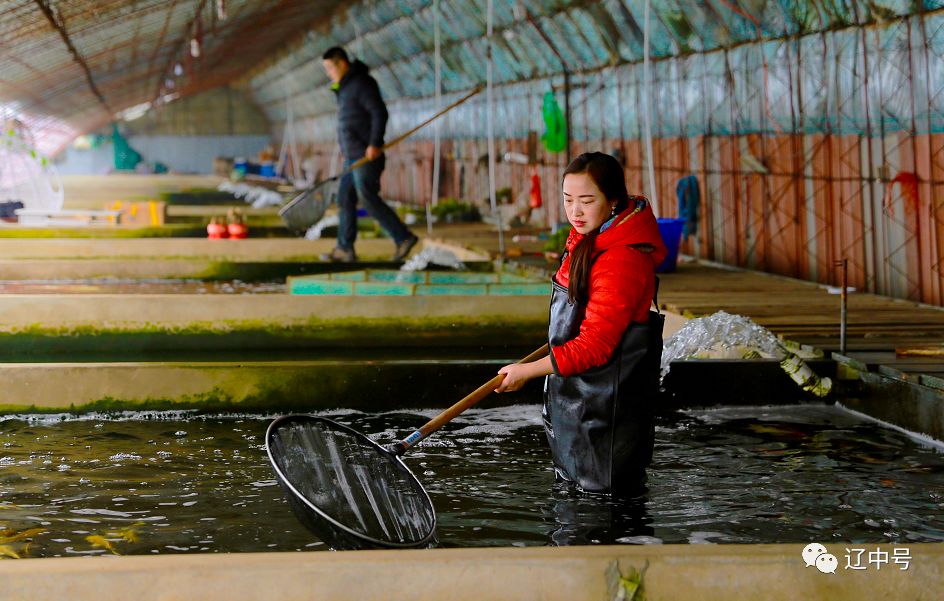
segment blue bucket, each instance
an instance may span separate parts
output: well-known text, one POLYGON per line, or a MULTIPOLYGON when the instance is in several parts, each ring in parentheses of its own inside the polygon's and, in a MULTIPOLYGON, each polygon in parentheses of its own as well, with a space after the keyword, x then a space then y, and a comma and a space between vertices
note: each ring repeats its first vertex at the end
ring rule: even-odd
POLYGON ((659 229, 664 243, 668 251, 667 255, 663 262, 655 269, 657 273, 673 272, 676 268, 679 247, 684 226, 686 219, 664 218, 657 219, 659 229))

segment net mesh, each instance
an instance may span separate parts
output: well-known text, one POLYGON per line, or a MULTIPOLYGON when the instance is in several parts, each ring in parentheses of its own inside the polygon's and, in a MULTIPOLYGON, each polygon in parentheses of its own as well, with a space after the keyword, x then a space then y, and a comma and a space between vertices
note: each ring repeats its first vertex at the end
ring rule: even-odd
MULTIPOLYGON (((428 497, 419 482, 399 460, 387 454, 365 436, 329 420, 311 417, 290 419, 278 425, 269 436, 270 456, 283 477, 295 492, 324 515, 365 539, 381 545, 418 545, 429 539, 435 526, 435 514, 428 497)), ((311 511, 311 517, 325 521, 317 512, 311 511)))
POLYGON ((303 234, 323 217, 329 206, 336 201, 337 193, 340 180, 336 178, 330 178, 302 192, 280 209, 279 215, 288 228, 299 235, 303 234))

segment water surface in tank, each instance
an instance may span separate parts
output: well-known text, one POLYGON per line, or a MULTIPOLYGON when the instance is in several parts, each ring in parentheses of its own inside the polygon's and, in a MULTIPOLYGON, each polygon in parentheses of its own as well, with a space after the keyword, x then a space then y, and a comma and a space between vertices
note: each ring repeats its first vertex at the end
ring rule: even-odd
MULTIPOLYGON (((472 409, 406 456, 406 462, 427 488, 438 514, 439 545, 450 547, 618 543, 694 543, 921 542, 944 541, 944 454, 913 439, 832 406, 739 407, 684 411, 660 417, 647 497, 617 504, 599 496, 577 494, 555 483, 537 404, 472 409)), ((272 416, 198 416, 189 413, 135 413, 106 416, 6 416, 0 422, 0 553, 10 557, 310 550, 326 548, 297 522, 275 480, 264 450, 264 432, 272 416)), ((341 409, 323 414, 385 441, 407 435, 439 410, 408 410, 371 414, 341 409)))

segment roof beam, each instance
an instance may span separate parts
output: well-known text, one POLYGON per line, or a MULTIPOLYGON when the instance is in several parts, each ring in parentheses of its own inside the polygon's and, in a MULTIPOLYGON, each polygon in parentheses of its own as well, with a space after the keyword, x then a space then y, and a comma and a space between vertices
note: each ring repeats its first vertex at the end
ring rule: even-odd
POLYGON ((113 114, 112 110, 96 85, 90 69, 88 65, 79 53, 72 42, 62 23, 59 22, 46 0, 34 0, 53 27, 59 34, 69 51, 72 55, 74 60, 83 70, 88 84, 92 92, 103 106, 109 115, 113 114))
MULTIPOLYGON (((183 33, 177 45, 171 51, 168 55, 168 59, 160 73, 152 100, 160 98, 165 79, 173 64, 182 56, 186 53, 189 54, 188 48, 192 37, 195 33, 196 23, 206 5, 207 0, 200 0, 193 17, 183 33)), ((205 47, 201 47, 201 51, 205 51, 205 47)))

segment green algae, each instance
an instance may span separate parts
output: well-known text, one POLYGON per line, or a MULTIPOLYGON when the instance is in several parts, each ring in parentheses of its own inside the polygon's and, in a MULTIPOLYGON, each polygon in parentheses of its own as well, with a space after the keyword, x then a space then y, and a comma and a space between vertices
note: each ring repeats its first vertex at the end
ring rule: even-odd
POLYGON ((103 227, 50 227, 34 228, 24 227, 20 228, 0 229, 0 238, 27 239, 34 238, 38 239, 57 238, 91 238, 114 239, 185 237, 206 237, 206 225, 178 224, 166 224, 159 226, 151 226, 130 228, 125 226, 103 227))
POLYGON ((275 320, 227 320, 192 322, 180 325, 151 323, 131 326, 110 326, 86 325, 53 327, 42 324, 10 328, 0 333, 0 356, 36 353, 55 353, 92 352, 119 349, 126 352, 144 351, 242 349, 369 347, 416 347, 420 346, 495 345, 497 341, 515 340, 518 344, 540 343, 546 335, 546 317, 512 317, 504 315, 479 316, 344 318, 326 320, 315 317, 291 323, 275 320))
MULTIPOLYGON (((379 408, 398 409, 403 401, 392 391, 411 390, 411 399, 425 407, 446 407, 493 375, 503 361, 488 363, 413 361, 380 362, 365 360, 259 364, 166 364, 168 374, 154 373, 154 366, 143 367, 152 374, 139 379, 145 382, 157 377, 170 386, 161 391, 142 389, 141 393, 120 397, 121 382, 115 385, 116 380, 93 380, 95 376, 57 375, 53 368, 48 378, 59 378, 58 386, 66 390, 73 381, 89 378, 82 387, 95 386, 103 396, 81 399, 64 393, 63 404, 0 404, 0 414, 23 413, 58 413, 77 414, 100 412, 190 410, 200 413, 273 413, 339 409, 375 410, 379 408), (207 381, 205 390, 174 393, 174 384, 192 377, 207 381)), ((498 403, 518 403, 521 397, 492 399, 498 403)), ((134 367, 128 367, 128 376, 136 382, 134 367)))

